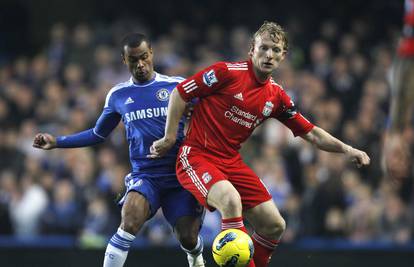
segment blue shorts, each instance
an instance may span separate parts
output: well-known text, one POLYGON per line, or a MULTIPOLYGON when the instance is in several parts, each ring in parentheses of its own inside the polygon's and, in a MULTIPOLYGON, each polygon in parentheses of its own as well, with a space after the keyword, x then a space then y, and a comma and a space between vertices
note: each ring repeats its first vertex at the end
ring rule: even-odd
POLYGON ((187 216, 199 217, 202 219, 204 213, 204 209, 192 195, 180 185, 175 174, 134 174, 130 173, 125 178, 126 192, 118 204, 122 206, 126 198, 127 194, 131 191, 135 191, 143 195, 149 203, 151 212, 150 218, 154 216, 158 209, 161 208, 166 219, 173 228, 180 217, 187 216))

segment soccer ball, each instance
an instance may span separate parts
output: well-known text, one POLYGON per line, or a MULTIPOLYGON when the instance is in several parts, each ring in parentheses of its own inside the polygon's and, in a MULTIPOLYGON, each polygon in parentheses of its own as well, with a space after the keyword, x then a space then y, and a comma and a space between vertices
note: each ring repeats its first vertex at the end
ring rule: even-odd
POLYGON ((253 256, 254 252, 254 248, 253 243, 249 235, 242 231, 237 229, 228 229, 223 231, 217 235, 213 243, 212 249, 213 257, 215 261, 219 266, 226 267, 244 267, 249 263, 253 256))

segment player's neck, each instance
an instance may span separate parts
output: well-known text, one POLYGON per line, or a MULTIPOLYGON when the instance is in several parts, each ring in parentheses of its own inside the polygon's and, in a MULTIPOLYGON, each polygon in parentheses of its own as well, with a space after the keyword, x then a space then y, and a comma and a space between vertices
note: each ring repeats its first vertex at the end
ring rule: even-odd
POLYGON ((253 72, 257 81, 262 84, 267 82, 271 76, 271 74, 261 72, 256 69, 258 68, 253 67, 253 72))
POLYGON ((148 76, 149 78, 145 80, 139 80, 132 76, 133 83, 138 85, 142 85, 147 83, 151 81, 155 78, 156 74, 155 70, 154 72, 153 70, 148 76))

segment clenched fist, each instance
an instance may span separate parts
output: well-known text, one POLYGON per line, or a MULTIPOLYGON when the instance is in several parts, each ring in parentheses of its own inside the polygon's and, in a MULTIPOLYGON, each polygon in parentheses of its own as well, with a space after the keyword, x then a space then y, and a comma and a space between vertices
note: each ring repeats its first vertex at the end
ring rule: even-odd
POLYGON ((55 148, 56 148, 56 138, 53 136, 49 134, 45 133, 38 133, 34 138, 33 143, 33 147, 45 150, 49 150, 55 148))

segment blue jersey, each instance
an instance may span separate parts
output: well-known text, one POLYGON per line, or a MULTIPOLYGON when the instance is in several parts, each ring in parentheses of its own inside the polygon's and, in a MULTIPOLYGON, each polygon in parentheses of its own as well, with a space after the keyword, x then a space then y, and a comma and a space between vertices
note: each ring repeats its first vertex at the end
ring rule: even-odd
POLYGON ((155 73, 155 77, 151 80, 143 84, 135 84, 132 79, 126 82, 118 84, 111 89, 107 95, 104 108, 92 132, 102 138, 108 136, 122 118, 126 131, 126 137, 129 144, 129 155, 133 173, 143 172, 150 173, 175 173, 175 165, 178 149, 183 139, 184 120, 181 120, 177 136, 177 142, 173 148, 163 157, 159 159, 150 159, 146 157, 153 142, 163 137, 165 127, 169 95, 179 82, 185 79, 178 77, 171 77, 155 73))

